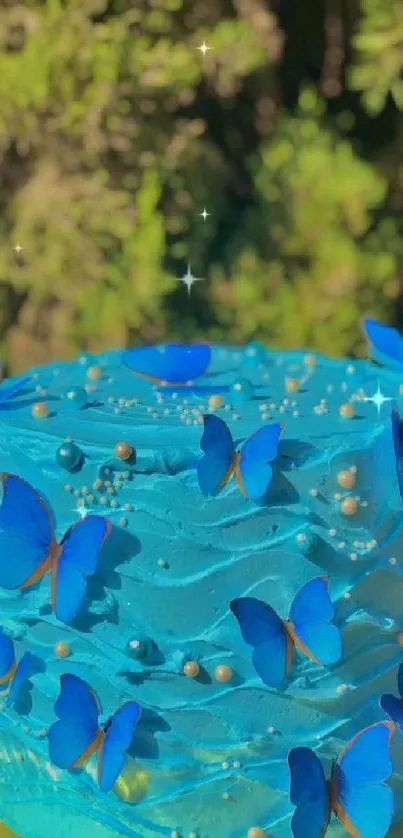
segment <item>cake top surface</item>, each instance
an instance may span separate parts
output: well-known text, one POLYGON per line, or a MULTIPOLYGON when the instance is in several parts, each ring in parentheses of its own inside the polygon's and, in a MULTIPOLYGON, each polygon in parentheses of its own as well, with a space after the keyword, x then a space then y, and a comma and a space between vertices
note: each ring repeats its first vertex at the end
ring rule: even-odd
MULTIPOLYGON (((114 351, 37 368, 18 393, 0 402, 0 444, 2 471, 22 476, 43 496, 53 513, 57 540, 86 513, 106 514, 113 527, 95 575, 88 580, 88 603, 69 627, 61 624, 52 613, 47 579, 23 592, 0 591, 3 627, 15 641, 18 657, 29 649, 44 659, 45 668, 35 676, 31 699, 21 712, 11 708, 0 723, 37 756, 40 767, 48 763, 46 738, 41 733, 53 722, 60 675, 68 671, 87 681, 100 697, 105 720, 123 700, 136 699, 143 709, 131 751, 150 779, 150 792, 132 808, 112 795, 101 795, 85 770, 68 776, 72 806, 84 809, 89 794, 97 817, 112 830, 128 825, 130 835, 170 835, 175 829, 209 838, 243 838, 251 824, 249 811, 270 835, 282 836, 289 813, 286 753, 297 744, 318 748, 328 760, 359 727, 383 717, 373 706, 383 688, 394 689, 393 668, 399 657, 401 596, 399 491, 390 422, 390 405, 400 402, 400 372, 380 369, 365 361, 334 360, 301 352, 277 353, 253 345, 243 348, 212 346, 209 369, 191 384, 163 385, 137 376, 122 363, 122 352, 114 351), (269 603, 286 620, 295 594, 308 580, 319 575, 330 576, 337 621, 343 632, 344 657, 335 668, 321 669, 299 659, 291 678, 280 692, 262 685, 228 604, 236 597, 252 596, 269 603), (244 497, 232 478, 215 497, 204 498, 197 480, 204 415, 214 413, 228 424, 237 448, 264 424, 282 423, 279 448, 267 497, 259 504, 244 497), (196 662, 202 677, 184 677, 185 663, 196 662), (223 810, 222 795, 229 793, 238 801, 238 808, 223 810), (54 652, 57 643, 67 643, 71 654, 65 660, 54 652), (220 666, 231 670, 230 681, 216 676, 220 666), (141 645, 149 650, 143 658, 134 651, 141 645), (384 631, 393 641, 380 643, 384 631), (267 786, 276 791, 268 803, 267 786)), ((53 778, 43 769, 41 796, 67 779, 55 768, 53 778)))

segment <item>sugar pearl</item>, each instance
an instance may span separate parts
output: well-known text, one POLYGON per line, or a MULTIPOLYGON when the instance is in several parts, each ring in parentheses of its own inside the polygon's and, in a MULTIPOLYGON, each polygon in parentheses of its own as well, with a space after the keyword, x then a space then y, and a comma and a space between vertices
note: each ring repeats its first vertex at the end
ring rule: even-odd
POLYGON ((286 378, 285 381, 285 389, 289 392, 297 392, 299 389, 300 384, 298 379, 294 378, 286 378))
POLYGON ((259 827, 254 826, 249 829, 247 834, 247 838, 265 838, 265 835, 264 830, 259 827))
POLYGON ((117 443, 115 447, 115 454, 117 458, 124 461, 129 460, 133 453, 133 449, 131 445, 124 441, 120 441, 122 442, 117 443))
POLYGON ((349 470, 341 470, 337 475, 337 481, 340 486, 346 489, 351 489, 355 484, 355 475, 353 471, 349 470))
POLYGON ((49 408, 45 402, 38 402, 33 405, 31 411, 32 416, 39 419, 43 418, 47 418, 49 414, 49 408))
POLYGON ((229 682, 233 676, 233 672, 230 666, 226 665, 218 665, 215 669, 214 674, 215 680, 219 682, 229 682))
MULTIPOLYGON (((304 356, 304 361, 305 365, 309 367, 313 367, 316 366, 316 356, 312 354, 308 354, 304 356)), ((258 838, 258 836, 255 836, 255 838, 258 838)))
POLYGON ((400 646, 403 646, 403 632, 399 632, 397 636, 397 641, 400 646))
POLYGON ((98 365, 94 365, 87 368, 86 374, 89 379, 93 381, 96 381, 100 379, 102 374, 102 368, 98 365))
POLYGON ((224 402, 222 396, 218 394, 214 394, 209 397, 208 402, 208 406, 210 410, 214 410, 219 408, 223 406, 224 402))
POLYGON ((189 660, 184 664, 183 669, 183 674, 190 678, 197 678, 199 674, 200 670, 199 665, 195 660, 189 660))
POLYGON ((348 402, 341 405, 340 404, 339 411, 339 415, 343 418, 353 418, 355 415, 355 409, 353 405, 348 402))
POLYGON ((63 641, 59 641, 55 644, 54 651, 55 655, 60 658, 65 658, 70 656, 71 652, 70 646, 67 642, 63 641))
POLYGON ((353 497, 347 497, 342 501, 340 506, 341 508, 341 512, 345 515, 354 515, 357 511, 358 505, 356 499, 353 497))

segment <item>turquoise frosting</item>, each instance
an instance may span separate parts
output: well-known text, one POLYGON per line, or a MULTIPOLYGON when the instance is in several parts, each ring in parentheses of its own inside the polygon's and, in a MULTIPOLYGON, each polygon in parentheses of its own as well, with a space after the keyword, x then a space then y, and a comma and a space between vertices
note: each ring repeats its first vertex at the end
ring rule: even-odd
MULTIPOLYGON (((0 409, 0 469, 27 479, 48 501, 54 513, 58 539, 86 508, 108 516, 114 528, 103 550, 97 574, 89 581, 89 603, 71 627, 59 624, 50 610, 49 578, 23 593, 0 591, 0 621, 14 641, 18 660, 27 649, 43 658, 45 669, 32 677, 32 687, 19 711, 4 708, 0 715, 0 817, 20 835, 38 838, 53 834, 61 838, 155 837, 246 838, 249 828, 259 826, 266 836, 283 838, 291 833, 287 750, 301 743, 317 750, 327 770, 345 742, 364 726, 384 717, 377 703, 382 691, 396 692, 396 669, 403 656, 399 641, 403 627, 403 518, 393 454, 389 401, 379 409, 366 399, 380 387, 385 396, 400 402, 399 387, 403 374, 381 370, 368 363, 284 353, 214 346, 209 372, 191 388, 160 388, 135 376, 121 364, 120 352, 108 352, 89 362, 101 366, 101 379, 89 380, 86 359, 34 369, 32 383, 0 409), (343 640, 343 660, 330 670, 296 658, 290 678, 279 692, 260 683, 228 602, 248 594, 269 602, 284 619, 297 589, 317 574, 327 575, 343 640), (63 672, 73 672, 91 684, 100 698, 105 720, 124 700, 135 699, 144 708, 123 773, 127 787, 136 788, 135 770, 148 779, 147 792, 135 802, 122 801, 122 783, 106 796, 97 789, 94 758, 82 771, 64 772, 49 763, 46 735, 63 672), (267 503, 259 506, 244 498, 232 479, 217 497, 205 499, 199 490, 195 466, 201 454, 202 417, 213 394, 221 394, 224 404, 216 412, 229 423, 234 439, 241 440, 270 420, 285 422, 267 503), (83 451, 79 468, 67 470, 56 453, 67 439, 83 451), (87 386, 87 403, 72 412, 64 398, 68 389, 87 386), (247 397, 230 404, 235 377, 249 381, 247 397), (123 440, 133 447, 135 455, 127 464, 116 458, 115 445, 123 440), (337 484, 339 471, 354 468, 355 487, 346 490, 337 484), (358 497, 356 514, 344 515, 340 506, 346 496, 358 497), (32 405, 44 399, 49 407, 48 418, 33 418, 32 405), (213 677, 218 665, 230 666, 234 677, 227 683, 213 677), (195 660, 201 669, 198 678, 185 677, 183 665, 195 660), (342 418, 338 408, 349 401, 355 406, 355 418, 342 418), (60 641, 69 644, 71 655, 63 660, 53 650, 60 641), (298 392, 287 392, 287 378, 298 379, 298 392)), ((394 785, 398 793, 403 779, 403 749, 398 733, 393 741, 394 785)), ((403 816, 403 797, 396 793, 396 818, 403 816)))

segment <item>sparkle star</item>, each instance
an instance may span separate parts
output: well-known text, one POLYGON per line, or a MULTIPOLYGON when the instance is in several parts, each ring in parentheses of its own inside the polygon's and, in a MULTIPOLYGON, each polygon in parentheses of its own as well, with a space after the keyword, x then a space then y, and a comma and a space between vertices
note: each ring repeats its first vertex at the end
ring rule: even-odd
POLYGON ((193 276, 190 268, 190 264, 188 264, 187 273, 182 277, 177 280, 182 282, 186 285, 189 297, 190 297, 190 293, 193 283, 200 281, 204 281, 204 278, 198 278, 193 276))
POLYGON ((84 504, 78 504, 76 508, 73 511, 77 513, 82 520, 86 517, 88 513, 88 509, 86 508, 84 504))
POLYGON ((197 49, 202 52, 204 58, 207 51, 213 49, 210 47, 203 41, 203 42, 197 49))
POLYGON ((393 401, 393 398, 389 397, 385 397, 381 391, 380 386, 378 381, 378 387, 376 392, 372 396, 364 398, 362 401, 371 402, 377 407, 378 416, 380 415, 380 411, 384 403, 389 401, 393 401))
POLYGON ((205 208, 204 208, 202 212, 198 214, 202 217, 205 222, 208 216, 209 217, 211 214, 208 212, 207 212, 205 208))
POLYGON ((13 249, 17 254, 18 256, 20 253, 23 249, 23 247, 18 244, 20 243, 17 243, 15 247, 13 249))

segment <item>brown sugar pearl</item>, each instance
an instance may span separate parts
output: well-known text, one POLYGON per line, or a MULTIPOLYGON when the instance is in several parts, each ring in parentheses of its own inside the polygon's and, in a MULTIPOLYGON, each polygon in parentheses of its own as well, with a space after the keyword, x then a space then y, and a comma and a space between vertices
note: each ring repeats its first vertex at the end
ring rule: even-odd
POLYGON ((350 402, 340 405, 339 410, 339 415, 343 418, 353 418, 355 415, 355 409, 353 405, 350 402))
POLYGON ((286 378, 285 381, 285 388, 287 392, 297 392, 299 389, 300 384, 297 378, 286 378))
POLYGON ((200 670, 198 662, 191 660, 193 661, 188 661, 184 664, 183 669, 183 673, 188 677, 193 678, 197 678, 200 670))
POLYGON ((341 487, 346 489, 350 489, 354 487, 356 478, 354 472, 350 470, 341 470, 337 475, 337 482, 341 487))
POLYGON ((215 669, 214 674, 215 680, 222 683, 229 682, 233 676, 233 672, 230 666, 226 665, 218 665, 215 669))
POLYGON ((259 827, 254 826, 249 829, 247 834, 247 838, 265 838, 265 834, 263 830, 259 827))
POLYGON ((115 447, 115 453, 117 457, 121 460, 126 461, 132 456, 133 450, 129 443, 122 441, 117 443, 115 447))
POLYGON ((47 418, 49 414, 49 408, 45 402, 38 402, 33 405, 31 412, 33 417, 38 419, 43 418, 47 418))
POLYGON ((102 369, 99 365, 96 365, 88 367, 86 374, 89 379, 93 381, 97 381, 101 378, 102 374, 102 369))
POLYGON ((210 410, 214 410, 222 407, 224 403, 224 401, 221 395, 217 394, 215 395, 211 395, 208 400, 208 406, 210 410))
POLYGON ((344 515, 350 516, 356 514, 358 507, 358 503, 354 497, 346 497, 341 503, 341 510, 344 515))
POLYGON ((65 658, 70 656, 71 652, 70 645, 64 641, 60 641, 55 644, 54 651, 55 655, 60 658, 65 658))

